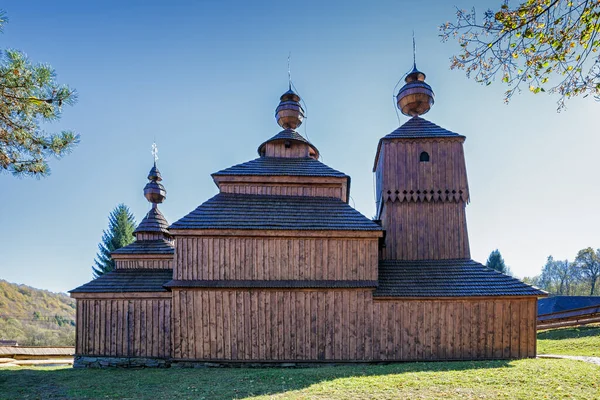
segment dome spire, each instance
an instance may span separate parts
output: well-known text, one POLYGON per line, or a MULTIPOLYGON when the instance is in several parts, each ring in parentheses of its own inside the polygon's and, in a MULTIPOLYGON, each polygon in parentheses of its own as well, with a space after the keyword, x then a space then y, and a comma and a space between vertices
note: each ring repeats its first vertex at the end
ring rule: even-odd
POLYGON ((299 95, 294 92, 292 88, 291 71, 291 51, 288 57, 288 91, 283 94, 280 98, 280 102, 276 110, 275 116, 278 124, 283 128, 293 130, 297 128, 302 124, 304 117, 304 111, 300 103, 301 99, 299 95))
POLYGON ((156 143, 152 143, 152 154, 154 159, 154 163, 148 175, 149 182, 145 185, 144 190, 144 195, 149 202, 152 203, 152 207, 155 208, 166 199, 166 191, 164 187, 160 182, 162 179, 160 172, 157 167, 156 163, 158 159, 158 149, 156 143))
POLYGON ((434 103, 434 93, 429 85, 425 81, 426 75, 417 69, 416 62, 416 47, 414 34, 413 30, 413 69, 405 78, 405 85, 401 88, 396 97, 398 107, 403 114, 411 117, 422 115, 428 112, 434 103))

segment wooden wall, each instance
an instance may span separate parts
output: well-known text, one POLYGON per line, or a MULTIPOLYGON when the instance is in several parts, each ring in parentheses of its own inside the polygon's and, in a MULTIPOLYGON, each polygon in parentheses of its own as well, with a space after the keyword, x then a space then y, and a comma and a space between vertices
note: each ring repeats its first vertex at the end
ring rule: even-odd
POLYGON ((302 176, 246 176, 214 175, 213 178, 221 192, 228 193, 267 195, 303 196, 316 197, 329 197, 338 198, 347 203, 347 197, 348 179, 345 177, 324 177, 302 176))
POLYGON ((171 356, 171 297, 149 298, 147 294, 132 294, 132 296, 144 296, 132 298, 77 298, 76 343, 76 355, 91 355, 117 357, 150 357, 167 358, 171 356))
POLYGON ((115 268, 118 269, 173 269, 173 259, 117 259, 115 258, 115 268))
POLYGON ((182 360, 283 361, 385 361, 452 359, 493 359, 535 357, 535 320, 537 299, 426 300, 372 300, 371 290, 295 290, 259 289, 229 290, 225 289, 193 290, 173 290, 173 344, 174 358, 182 360))
POLYGON ((174 278, 178 280, 355 280, 376 280, 378 267, 378 238, 321 238, 267 237, 195 237, 179 237, 176 248, 174 278))
POLYGON ((470 258, 470 251, 467 228, 465 206, 464 202, 453 203, 445 202, 404 203, 388 201, 384 203, 380 217, 382 221, 382 225, 386 232, 385 241, 386 246, 381 250, 381 258, 385 260, 389 259, 406 260, 457 259, 470 258))
POLYGON ((297 184, 267 184, 245 183, 221 184, 219 189, 223 193, 256 194, 257 195, 273 195, 296 196, 321 197, 330 197, 337 198, 344 200, 346 196, 346 188, 341 185, 310 185, 312 186, 297 184))
POLYGON ((439 190, 445 195, 447 190, 453 195, 451 201, 459 197, 468 202, 468 186, 466 168, 462 143, 464 139, 444 139, 387 140, 383 142, 379 153, 376 168, 376 188, 378 201, 383 198, 404 198, 404 190, 410 195, 410 191, 423 193, 423 197, 433 191, 435 196, 440 199, 439 190), (419 156, 425 150, 430 156, 430 162, 419 162, 419 156))
POLYGON ((284 146, 286 141, 282 140, 278 140, 267 143, 264 147, 265 157, 277 157, 296 158, 309 157, 310 153, 310 147, 305 143, 300 142, 293 140, 288 141, 289 145, 288 147, 284 146))

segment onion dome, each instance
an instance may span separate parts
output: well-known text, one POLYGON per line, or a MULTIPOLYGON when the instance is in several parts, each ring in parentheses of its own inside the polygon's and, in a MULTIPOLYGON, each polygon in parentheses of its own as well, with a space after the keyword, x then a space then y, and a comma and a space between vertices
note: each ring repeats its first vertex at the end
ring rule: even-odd
POLYGON ((160 172, 156 166, 155 162, 153 167, 150 171, 148 176, 149 182, 145 185, 144 190, 144 195, 149 202, 152 203, 154 208, 157 204, 162 203, 166 198, 166 191, 164 187, 160 182, 162 179, 160 172))
POLYGON ((412 117, 422 115, 428 112, 434 103, 434 93, 429 85, 425 81, 426 74, 418 70, 415 63, 412 71, 406 76, 405 80, 406 84, 401 88, 396 97, 397 101, 397 106, 404 115, 412 117))
POLYGON ((280 97, 280 102, 276 110, 275 116, 278 124, 285 129, 295 129, 302 124, 304 117, 304 111, 300 103, 300 98, 291 88, 280 97))

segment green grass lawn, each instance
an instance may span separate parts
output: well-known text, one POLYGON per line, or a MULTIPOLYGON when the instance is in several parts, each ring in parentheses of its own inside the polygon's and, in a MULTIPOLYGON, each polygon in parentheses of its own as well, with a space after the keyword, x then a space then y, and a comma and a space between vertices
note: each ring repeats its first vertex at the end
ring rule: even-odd
POLYGON ((557 354, 564 355, 593 356, 600 357, 600 325, 593 325, 584 327, 570 328, 566 328, 544 331, 538 333, 538 345, 537 350, 538 354, 557 354))
POLYGON ((144 370, 86 370, 63 368, 0 369, 0 399, 70 399, 74 398, 113 399, 160 399, 183 398, 214 399, 229 398, 356 399, 395 399, 399 398, 422 399, 440 398, 483 399, 560 399, 565 398, 588 399, 600 399, 600 367, 579 361, 548 359, 529 359, 516 361, 411 363, 384 365, 367 365, 290 369, 244 369, 228 368, 144 370))

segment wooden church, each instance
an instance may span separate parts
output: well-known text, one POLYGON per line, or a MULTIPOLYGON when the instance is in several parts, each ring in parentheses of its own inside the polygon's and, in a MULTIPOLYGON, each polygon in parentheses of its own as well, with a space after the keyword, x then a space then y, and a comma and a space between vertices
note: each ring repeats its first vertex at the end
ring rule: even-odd
POLYGON ((136 242, 112 253, 117 269, 70 292, 77 302, 76 366, 187 366, 223 364, 300 364, 305 363, 501 359, 535 357, 537 301, 545 292, 487 268, 470 258, 465 211, 469 196, 463 144, 465 137, 420 118, 433 106, 434 94, 416 65, 396 97, 400 111, 411 118, 396 130, 380 139, 375 155, 377 220, 368 219, 349 205, 350 177, 320 162, 318 149, 296 131, 305 117, 298 95, 291 89, 282 95, 275 114, 282 131, 258 146, 258 158, 212 174, 219 193, 170 226, 157 207, 167 197, 155 162, 143 192, 153 207, 135 230, 136 242))

